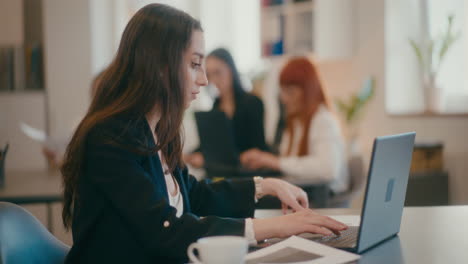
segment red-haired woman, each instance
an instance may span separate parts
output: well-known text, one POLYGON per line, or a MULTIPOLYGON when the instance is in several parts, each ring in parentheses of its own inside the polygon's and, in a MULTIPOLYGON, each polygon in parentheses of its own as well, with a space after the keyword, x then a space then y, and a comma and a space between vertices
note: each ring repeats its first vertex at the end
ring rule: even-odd
POLYGON ((309 59, 303 57, 298 57, 290 60, 281 71, 279 79, 280 85, 280 99, 286 110, 286 125, 280 145, 280 155, 276 156, 270 153, 254 149, 244 152, 241 157, 243 164, 251 168, 267 168, 276 169, 291 177, 309 179, 311 184, 316 183, 329 183, 332 191, 338 193, 346 190, 348 183, 348 174, 345 153, 345 144, 338 122, 333 114, 332 114, 316 69, 309 59))

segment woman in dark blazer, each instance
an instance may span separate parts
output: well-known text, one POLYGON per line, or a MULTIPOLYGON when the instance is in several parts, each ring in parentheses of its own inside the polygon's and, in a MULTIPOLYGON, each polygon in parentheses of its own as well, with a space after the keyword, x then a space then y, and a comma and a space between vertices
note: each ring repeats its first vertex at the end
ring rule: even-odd
POLYGON ((65 263, 170 263, 187 261, 186 250, 189 244, 202 237, 220 235, 231 235, 244 236, 252 242, 272 237, 284 237, 304 232, 327 234, 345 229, 344 225, 324 216, 320 216, 308 209, 307 197, 301 189, 278 179, 262 179, 235 181, 223 181, 215 183, 198 182, 189 174, 181 160, 182 142, 180 131, 184 110, 196 96, 200 87, 207 83, 203 62, 204 52, 203 34, 200 23, 187 14, 176 9, 161 4, 152 4, 140 9, 129 22, 123 34, 116 57, 103 74, 87 113, 75 132, 67 149, 62 170, 64 185, 64 204, 62 217, 66 228, 72 228, 73 244, 65 263), (294 208, 295 213, 268 219, 252 219, 255 200, 265 194, 277 196, 288 207, 294 208))
MULTIPOLYGON (((256 96, 246 92, 242 86, 238 71, 232 56, 225 48, 218 48, 209 53, 206 59, 206 71, 209 82, 218 89, 219 95, 215 100, 213 106, 213 111, 223 111, 232 122, 233 133, 236 146, 239 153, 246 151, 253 148, 267 151, 268 148, 265 142, 264 131, 264 107, 262 101, 256 96)), ((193 153, 186 156, 185 160, 191 165, 195 167, 202 167, 205 163, 199 147, 193 153)))

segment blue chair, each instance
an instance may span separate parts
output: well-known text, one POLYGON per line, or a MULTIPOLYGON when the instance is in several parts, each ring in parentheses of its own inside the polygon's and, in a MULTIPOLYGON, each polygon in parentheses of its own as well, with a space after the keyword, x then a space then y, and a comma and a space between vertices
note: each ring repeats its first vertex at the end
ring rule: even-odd
POLYGON ((70 248, 56 238, 30 213, 21 207, 11 203, 4 202, 0 202, 0 263, 5 264, 25 263, 46 264, 50 264, 63 263, 70 248))

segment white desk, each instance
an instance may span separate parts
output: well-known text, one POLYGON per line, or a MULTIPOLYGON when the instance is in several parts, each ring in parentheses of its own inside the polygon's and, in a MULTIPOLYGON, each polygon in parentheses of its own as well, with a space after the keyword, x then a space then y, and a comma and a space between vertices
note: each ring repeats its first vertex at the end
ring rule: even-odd
MULTIPOLYGON (((357 263, 389 263, 393 264, 404 263, 408 264, 417 263, 429 264, 434 263, 468 263, 468 206, 443 206, 439 207, 404 207, 401 230, 398 236, 379 245, 365 252, 357 263)), ((348 214, 359 215, 361 210, 351 209, 318 209, 317 212, 328 215, 339 215, 348 214)), ((267 217, 281 214, 281 210, 256 210, 256 217, 267 217)))

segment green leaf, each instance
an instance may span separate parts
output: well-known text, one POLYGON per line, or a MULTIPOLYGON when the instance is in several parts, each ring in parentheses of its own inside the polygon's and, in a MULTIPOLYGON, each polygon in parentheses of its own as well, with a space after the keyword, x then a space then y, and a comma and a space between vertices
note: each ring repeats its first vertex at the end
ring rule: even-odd
POLYGON ((449 15, 448 18, 447 30, 443 36, 442 41, 441 39, 442 43, 438 56, 439 54, 439 68, 441 63, 442 62, 451 46, 456 42, 461 35, 460 32, 458 32, 454 34, 452 33, 452 29, 453 21, 455 16, 453 15, 449 15))
POLYGON ((447 36, 446 37, 443 41, 443 44, 440 50, 439 55, 439 61, 441 62, 444 58, 446 54, 449 49, 455 42, 460 36, 460 31, 457 35, 453 35, 447 36))
POLYGON ((364 81, 363 86, 356 94, 351 95, 348 104, 342 100, 338 99, 335 101, 338 110, 343 116, 347 123, 350 124, 354 122, 360 114, 362 110, 367 103, 373 96, 375 92, 375 84, 376 82, 374 77, 370 77, 364 81))
POLYGON ((416 56, 421 67, 423 67, 424 63, 424 58, 421 49, 417 43, 414 40, 410 39, 409 40, 410 44, 413 49, 414 52, 416 56))
POLYGON ((336 104, 339 111, 343 113, 345 113, 347 111, 348 107, 344 102, 338 99, 337 101, 336 99, 336 104))

